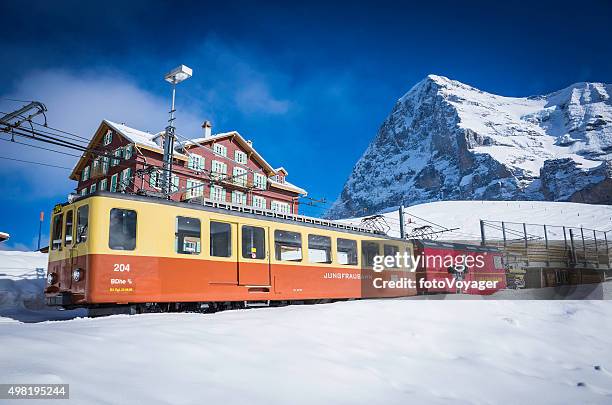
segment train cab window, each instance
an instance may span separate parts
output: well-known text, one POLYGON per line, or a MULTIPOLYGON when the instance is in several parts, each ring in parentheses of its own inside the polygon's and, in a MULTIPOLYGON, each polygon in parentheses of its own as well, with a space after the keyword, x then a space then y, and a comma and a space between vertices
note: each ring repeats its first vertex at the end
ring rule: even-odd
POLYGON ((52 250, 61 250, 62 238, 62 214, 60 213, 55 215, 53 219, 52 236, 52 250))
POLYGON ((231 230, 231 225, 227 223, 212 221, 210 223, 210 256, 219 257, 230 257, 232 253, 231 243, 232 239, 231 230))
POLYGON ((68 246, 72 244, 73 240, 73 210, 69 210, 66 214, 64 238, 64 246, 68 246))
POLYGON ((77 224, 76 243, 83 243, 87 241, 88 227, 88 215, 89 209, 88 205, 84 205, 77 209, 77 224))
POLYGON ((120 209, 113 208, 110 212, 109 243, 109 247, 114 250, 134 250, 136 246, 137 212, 132 210, 120 209))
MULTIPOLYGON (((384 246, 383 244, 383 253, 385 257, 388 256, 396 257, 396 254, 399 253, 399 248, 398 246, 390 245, 385 244, 384 246)), ((393 261, 394 265, 390 267, 396 268, 397 266, 397 259, 393 261)))
POLYGON ((374 263, 374 257, 379 255, 379 247, 376 242, 362 241, 361 244, 363 264, 367 267, 372 267, 374 263))
POLYGON ((175 246, 176 252, 182 254, 200 254, 201 248, 201 231, 200 220, 196 218, 191 218, 178 216, 176 219, 175 246))
POLYGON ((357 246, 357 242, 354 240, 339 238, 337 240, 337 251, 338 263, 344 265, 358 265, 357 246))
POLYGON ((275 250, 275 256, 276 260, 285 261, 302 261, 302 246, 301 235, 300 233, 281 230, 275 230, 274 234, 275 250))
POLYGON ((331 238, 326 236, 308 234, 308 254, 309 262, 314 263, 332 263, 331 252, 331 238))
POLYGON ((263 259, 266 257, 265 240, 265 229, 258 227, 246 226, 242 226, 242 258, 259 259, 263 259))

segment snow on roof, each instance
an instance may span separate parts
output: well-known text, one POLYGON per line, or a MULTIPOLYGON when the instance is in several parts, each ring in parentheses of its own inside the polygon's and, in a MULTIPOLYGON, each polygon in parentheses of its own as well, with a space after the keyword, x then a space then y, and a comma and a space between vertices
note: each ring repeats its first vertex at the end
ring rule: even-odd
POLYGON ((287 189, 287 190, 296 192, 305 196, 307 195, 307 191, 287 181, 281 183, 272 179, 268 179, 268 181, 271 185, 276 187, 279 188, 287 189))
POLYGON ((281 167, 274 169, 277 173, 281 171, 282 171, 287 175, 289 174, 287 170, 283 167, 281 165, 281 167))
MULTIPOLYGON (((104 122, 110 127, 116 131, 124 137, 130 141, 140 146, 158 151, 163 154, 163 149, 156 143, 152 140, 163 134, 163 131, 153 134, 135 129, 127 126, 123 124, 119 124, 105 119, 104 122)), ((186 156, 176 151, 175 150, 174 154, 180 156, 186 156)))

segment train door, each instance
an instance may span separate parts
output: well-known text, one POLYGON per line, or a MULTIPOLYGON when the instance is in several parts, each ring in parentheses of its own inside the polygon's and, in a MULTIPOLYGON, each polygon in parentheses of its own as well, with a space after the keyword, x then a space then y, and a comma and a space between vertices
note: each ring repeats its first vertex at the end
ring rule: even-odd
POLYGON ((75 258, 74 229, 74 210, 72 209, 66 211, 64 221, 64 239, 63 244, 66 251, 66 258, 64 262, 64 267, 63 272, 65 282, 68 289, 72 289, 72 275, 75 258))
POLYGON ((270 281, 269 227, 265 227, 245 225, 239 227, 239 238, 240 247, 238 251, 239 275, 239 285, 270 287, 270 281))
POLYGON ((240 253, 240 243, 238 235, 238 224, 216 220, 210 220, 210 241, 209 252, 211 259, 216 261, 217 265, 212 267, 211 281, 214 283, 221 283, 238 284, 238 269, 240 253))

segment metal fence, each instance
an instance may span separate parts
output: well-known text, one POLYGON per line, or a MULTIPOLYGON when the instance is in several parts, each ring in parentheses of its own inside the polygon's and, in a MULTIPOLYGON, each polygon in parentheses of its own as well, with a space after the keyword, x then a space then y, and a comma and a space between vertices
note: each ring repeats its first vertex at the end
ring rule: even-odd
POLYGON ((579 227, 574 227, 481 220, 480 224, 481 236, 481 244, 489 246, 494 246, 504 250, 506 254, 506 262, 510 265, 518 265, 552 267, 579 267, 601 269, 612 269, 612 232, 579 227))

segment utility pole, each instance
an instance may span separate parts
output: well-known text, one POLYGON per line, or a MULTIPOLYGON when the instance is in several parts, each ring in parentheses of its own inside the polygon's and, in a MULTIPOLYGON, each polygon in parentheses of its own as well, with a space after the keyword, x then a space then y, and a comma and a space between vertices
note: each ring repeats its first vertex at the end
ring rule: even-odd
POLYGON ((167 198, 171 195, 172 181, 172 173, 173 155, 175 136, 174 118, 175 108, 175 99, 176 85, 192 76, 192 69, 184 65, 180 65, 165 75, 163 79, 172 84, 172 97, 171 108, 169 112, 170 116, 168 123, 169 123, 165 130, 164 144, 163 168, 161 190, 167 198))
POLYGON ((405 238, 404 219, 404 214, 403 209, 404 209, 403 205, 400 205, 398 212, 399 216, 400 236, 403 240, 405 238))
POLYGON ((44 219, 44 211, 41 211, 40 214, 39 221, 39 225, 38 244, 38 249, 36 250, 40 250, 41 246, 41 238, 42 226, 44 219))

